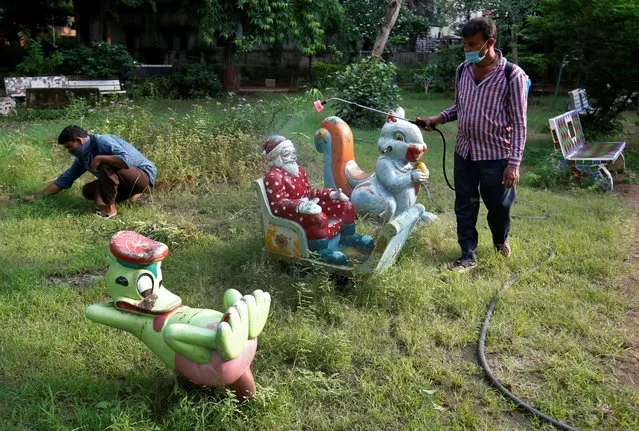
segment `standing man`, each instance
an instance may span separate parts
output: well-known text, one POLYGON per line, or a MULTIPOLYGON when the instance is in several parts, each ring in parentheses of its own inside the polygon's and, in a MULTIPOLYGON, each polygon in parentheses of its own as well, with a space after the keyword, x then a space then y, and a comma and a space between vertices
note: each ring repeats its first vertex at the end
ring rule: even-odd
POLYGON ((144 191, 153 187, 157 170, 154 164, 145 157, 133 146, 119 137, 112 135, 89 135, 87 131, 78 126, 72 125, 63 129, 58 138, 58 143, 64 146, 75 158, 70 168, 56 179, 35 195, 28 195, 23 198, 29 202, 36 198, 57 193, 64 189, 70 188, 74 181, 88 170, 98 179, 85 185, 82 191, 85 198, 96 202, 98 209, 97 214, 108 219, 117 214, 116 202, 121 202, 130 198, 135 201, 144 191))
POLYGON ((496 251, 507 257, 512 253, 508 238, 511 222, 511 207, 515 197, 515 188, 520 178, 519 167, 522 159, 526 137, 527 123, 527 94, 528 78, 521 68, 508 62, 499 50, 495 49, 496 27, 492 19, 488 17, 471 18, 464 26, 462 32, 466 61, 458 66, 456 76, 456 97, 453 105, 436 116, 425 118, 425 129, 450 121, 459 120, 454 160, 455 202, 458 242, 461 248, 461 257, 453 262, 451 269, 461 271, 476 267, 478 235, 476 226, 481 196, 488 210, 487 219, 496 251))

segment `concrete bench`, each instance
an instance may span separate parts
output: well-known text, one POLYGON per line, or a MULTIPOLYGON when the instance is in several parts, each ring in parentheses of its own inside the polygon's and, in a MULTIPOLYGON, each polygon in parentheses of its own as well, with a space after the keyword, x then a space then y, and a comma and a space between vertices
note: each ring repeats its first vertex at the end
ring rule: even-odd
POLYGON ((100 93, 98 88, 30 88, 26 90, 25 105, 29 108, 63 108, 69 105, 72 98, 82 98, 88 100, 89 103, 95 103, 100 100, 100 93))
POLYGON ((69 88, 98 88, 101 95, 108 94, 122 94, 127 92, 121 89, 121 85, 119 79, 113 79, 111 80, 68 80, 69 88))
POLYGON ((35 77, 5 77, 4 80, 6 92, 7 96, 14 98, 19 97, 26 97, 26 90, 32 88, 69 88, 69 79, 65 76, 37 76, 35 77))
POLYGON ((612 166, 618 172, 622 172, 625 167, 625 159, 622 152, 626 146, 626 142, 586 142, 578 111, 573 110, 548 120, 555 148, 560 149, 567 166, 575 178, 579 180, 585 179, 605 190, 613 190, 613 179, 608 167, 612 166))

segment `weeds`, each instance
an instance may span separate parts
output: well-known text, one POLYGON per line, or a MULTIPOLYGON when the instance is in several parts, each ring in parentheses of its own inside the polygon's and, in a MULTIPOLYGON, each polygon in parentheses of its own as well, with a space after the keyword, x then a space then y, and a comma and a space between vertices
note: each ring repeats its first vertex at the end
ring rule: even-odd
MULTIPOLYGON (((615 360, 629 345, 631 338, 616 330, 636 304, 622 296, 619 276, 628 270, 625 260, 632 241, 631 214, 613 196, 564 186, 555 175, 548 130, 528 142, 524 163, 552 190, 524 185, 518 188, 518 202, 527 212, 552 214, 541 220, 514 219, 512 233, 513 259, 506 260, 493 252, 483 208, 478 222, 480 266, 473 274, 451 274, 444 266, 458 256, 452 193, 445 188, 439 164, 442 148, 430 134, 427 161, 431 166, 431 189, 444 209, 435 224, 416 228, 395 265, 381 276, 356 280, 343 289, 325 272, 301 270, 262 259, 260 213, 247 181, 261 176, 266 168, 259 156, 264 135, 275 132, 293 137, 314 184, 321 184, 321 160, 312 147, 313 131, 327 114, 305 110, 303 97, 261 99, 232 96, 222 100, 203 100, 195 107, 173 100, 170 108, 150 100, 136 105, 124 99, 93 107, 77 102, 63 118, 19 123, 20 132, 0 129, 0 321, 0 429, 175 430, 401 430, 475 429, 480 430, 545 429, 543 425, 521 415, 481 380, 474 356, 478 327, 493 292, 515 274, 546 256, 550 244, 556 249, 556 258, 542 270, 521 279, 499 301, 488 335, 487 352, 496 375, 522 397, 551 414, 582 429, 638 430, 639 407, 636 388, 614 374, 615 360), (162 264, 166 285, 189 306, 218 309, 224 290, 233 286, 245 294, 259 287, 272 293, 274 302, 252 368, 259 389, 255 402, 240 405, 223 389, 204 390, 180 383, 138 339, 90 322, 82 316, 87 305, 108 300, 104 280, 97 279, 84 289, 52 281, 52 275, 64 280, 79 274, 105 274, 109 239, 117 230, 134 230, 168 244, 173 250, 162 264), (119 218, 105 221, 90 215, 90 203, 82 201, 79 184, 55 197, 27 204, 16 198, 42 185, 68 166, 71 157, 54 140, 67 122, 80 123, 92 132, 121 134, 159 165, 158 180, 176 182, 173 192, 154 191, 152 205, 122 205, 119 218)), ((407 92, 404 98, 408 115, 432 115, 447 106, 453 99, 407 92)), ((357 160, 365 167, 375 166, 377 129, 354 129, 357 160)), ((530 125, 541 134, 552 109, 543 98, 530 109, 530 125)), ((638 167, 632 140, 627 160, 630 171, 638 167)), ((454 124, 441 127, 452 143, 454 124)))

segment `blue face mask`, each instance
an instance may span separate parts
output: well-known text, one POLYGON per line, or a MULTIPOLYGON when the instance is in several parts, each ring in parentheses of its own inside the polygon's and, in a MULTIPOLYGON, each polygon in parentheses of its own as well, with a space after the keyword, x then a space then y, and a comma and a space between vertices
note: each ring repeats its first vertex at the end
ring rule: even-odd
POLYGON ((465 56, 466 60, 467 61, 471 63, 479 63, 485 58, 486 54, 485 52, 483 56, 479 54, 484 47, 488 41, 486 41, 479 50, 473 51, 465 52, 465 56))
POLYGON ((68 151, 72 154, 72 155, 79 158, 83 157, 86 152, 88 149, 89 141, 87 140, 86 142, 68 151))

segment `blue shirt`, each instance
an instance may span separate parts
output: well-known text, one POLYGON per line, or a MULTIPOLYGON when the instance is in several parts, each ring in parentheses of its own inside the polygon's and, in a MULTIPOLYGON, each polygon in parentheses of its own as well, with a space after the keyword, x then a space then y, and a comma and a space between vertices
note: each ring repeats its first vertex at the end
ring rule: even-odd
POLYGON ((149 177, 150 183, 154 184, 157 169, 153 163, 145 157, 132 145, 120 138, 114 135, 89 135, 89 142, 87 150, 82 157, 76 157, 70 168, 57 178, 54 183, 61 189, 65 189, 70 188, 74 181, 87 171, 97 176, 97 172, 91 170, 91 163, 96 156, 101 155, 116 155, 129 167, 137 167, 145 172, 149 177))

